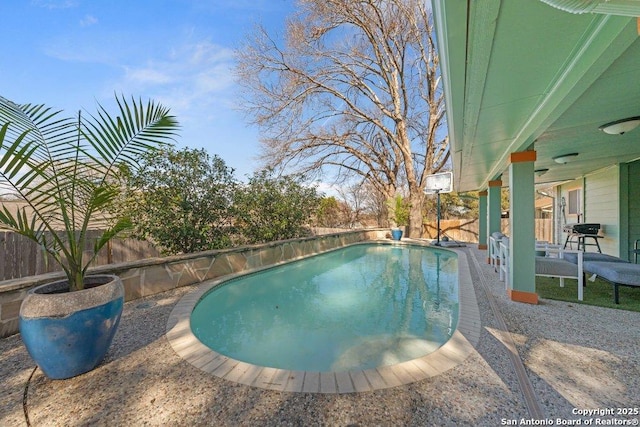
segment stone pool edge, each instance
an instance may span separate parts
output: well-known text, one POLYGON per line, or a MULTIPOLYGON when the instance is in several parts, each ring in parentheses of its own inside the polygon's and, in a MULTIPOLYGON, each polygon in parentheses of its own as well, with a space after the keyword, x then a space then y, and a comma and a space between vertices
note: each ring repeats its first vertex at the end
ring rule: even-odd
MULTIPOLYGON (((435 352, 419 358, 393 365, 364 370, 357 370, 345 372, 317 372, 293 371, 259 366, 239 361, 220 354, 202 344, 192 332, 190 326, 190 316, 193 309, 202 296, 214 287, 234 277, 246 274, 263 268, 226 276, 222 278, 201 283, 195 290, 187 294, 176 304, 167 321, 166 337, 174 351, 187 362, 201 370, 227 380, 250 386, 276 391, 322 393, 346 393, 363 392, 395 387, 415 382, 441 374, 462 363, 471 353, 479 340, 481 328, 479 312, 466 253, 456 248, 439 248, 457 253, 458 259, 459 295, 459 310, 457 327, 451 338, 435 352)), ((387 240, 380 241, 374 240, 365 243, 406 244, 429 246, 426 241, 408 240, 391 243, 387 240)))

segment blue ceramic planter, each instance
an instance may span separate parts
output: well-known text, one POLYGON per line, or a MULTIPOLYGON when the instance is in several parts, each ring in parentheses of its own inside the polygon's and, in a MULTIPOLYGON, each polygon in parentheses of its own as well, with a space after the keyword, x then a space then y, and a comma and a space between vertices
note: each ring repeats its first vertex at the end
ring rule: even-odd
POLYGON ((124 298, 124 290, 121 280, 115 276, 94 276, 87 278, 85 285, 89 288, 74 292, 65 292, 69 284, 65 281, 56 282, 36 287, 30 291, 21 306, 19 324, 22 339, 31 357, 47 376, 52 379, 61 379, 70 378, 92 370, 102 361, 108 350, 116 331, 122 313, 124 298))
POLYGON ((392 239, 397 241, 401 240, 403 233, 404 232, 400 229, 392 229, 391 231, 392 235, 392 239))

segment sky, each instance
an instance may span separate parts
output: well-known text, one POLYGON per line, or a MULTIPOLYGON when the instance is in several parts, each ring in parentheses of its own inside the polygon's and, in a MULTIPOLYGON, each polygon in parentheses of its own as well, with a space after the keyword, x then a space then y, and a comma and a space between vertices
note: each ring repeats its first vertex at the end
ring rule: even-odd
POLYGON ((239 90, 233 74, 234 52, 256 23, 263 24, 274 36, 283 34, 286 17, 294 11, 294 0, 0 0, 0 14, 2 21, 0 28, 0 95, 17 103, 45 104, 74 116, 80 108, 94 113, 98 102, 115 112, 112 106, 115 95, 155 100, 170 108, 182 126, 176 147, 202 148, 221 157, 227 165, 235 169, 236 178, 243 179, 258 169, 259 138, 258 129, 249 124, 237 108, 239 90))

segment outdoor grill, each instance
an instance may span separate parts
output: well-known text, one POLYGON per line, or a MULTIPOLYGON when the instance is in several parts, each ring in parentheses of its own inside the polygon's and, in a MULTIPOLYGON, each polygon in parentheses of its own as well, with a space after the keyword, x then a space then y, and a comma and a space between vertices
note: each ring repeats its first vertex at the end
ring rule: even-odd
POLYGON ((597 235, 602 225, 595 223, 576 223, 574 224, 566 224, 564 227, 564 232, 567 233, 574 234, 597 235))
POLYGON ((563 231, 568 234, 564 245, 565 249, 568 243, 572 249, 572 239, 577 237, 578 250, 586 251, 585 245, 595 245, 600 253, 601 251, 598 241, 598 239, 603 237, 603 235, 599 234, 601 225, 597 223, 577 223, 573 224, 567 224, 563 227, 563 231), (585 238, 592 238, 596 243, 585 243, 585 238))

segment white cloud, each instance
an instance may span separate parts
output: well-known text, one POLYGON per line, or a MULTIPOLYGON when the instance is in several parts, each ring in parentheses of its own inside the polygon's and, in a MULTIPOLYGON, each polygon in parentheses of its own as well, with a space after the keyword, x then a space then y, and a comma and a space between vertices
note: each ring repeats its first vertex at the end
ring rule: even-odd
POLYGON ((294 1, 292 0, 218 0, 214 1, 208 0, 192 0, 192 6, 208 11, 218 12, 240 11, 245 13, 268 12, 285 8, 294 1))
POLYGON ((169 83, 173 81, 171 77, 161 70, 155 69, 152 67, 138 68, 133 68, 125 67, 125 79, 135 84, 144 85, 160 85, 169 83))
POLYGON ((83 27, 91 26, 96 24, 98 23, 98 19, 91 15, 86 15, 82 20, 81 18, 80 25, 83 27))
POLYGON ((341 186, 321 181, 316 182, 318 192, 323 194, 327 197, 335 197, 339 198, 341 186))
MULTIPOLYGON (((193 44, 185 44, 168 52, 166 57, 153 59, 144 64, 125 66, 122 81, 115 84, 116 90, 124 93, 139 94, 153 98, 172 108, 173 112, 181 117, 181 121, 185 121, 201 119, 205 111, 210 111, 213 106, 219 106, 228 103, 234 83, 233 69, 233 50, 206 41, 193 44)), ((112 94, 114 87, 106 89, 112 94)))
MULTIPOLYGON (((103 64, 112 65, 117 60, 119 52, 115 52, 106 48, 98 48, 98 46, 105 46, 103 38, 95 42, 87 40, 81 40, 68 36, 61 36, 44 42, 42 47, 44 54, 52 58, 62 61, 71 62, 86 63, 103 64)), ((118 38, 114 43, 121 43, 118 38)))
POLYGON ((32 0, 32 4, 35 6, 44 8, 49 9, 65 9, 75 7, 79 4, 77 0, 32 0))
POLYGON ((183 56, 187 57, 189 61, 192 65, 217 63, 221 61, 226 61, 233 57, 233 53, 230 49, 205 41, 204 41, 190 45, 186 45, 181 49, 173 51, 174 55, 183 56))
POLYGON ((233 78, 230 64, 225 63, 210 68, 194 76, 195 87, 200 91, 209 92, 218 92, 227 89, 233 84, 234 80, 233 78))

